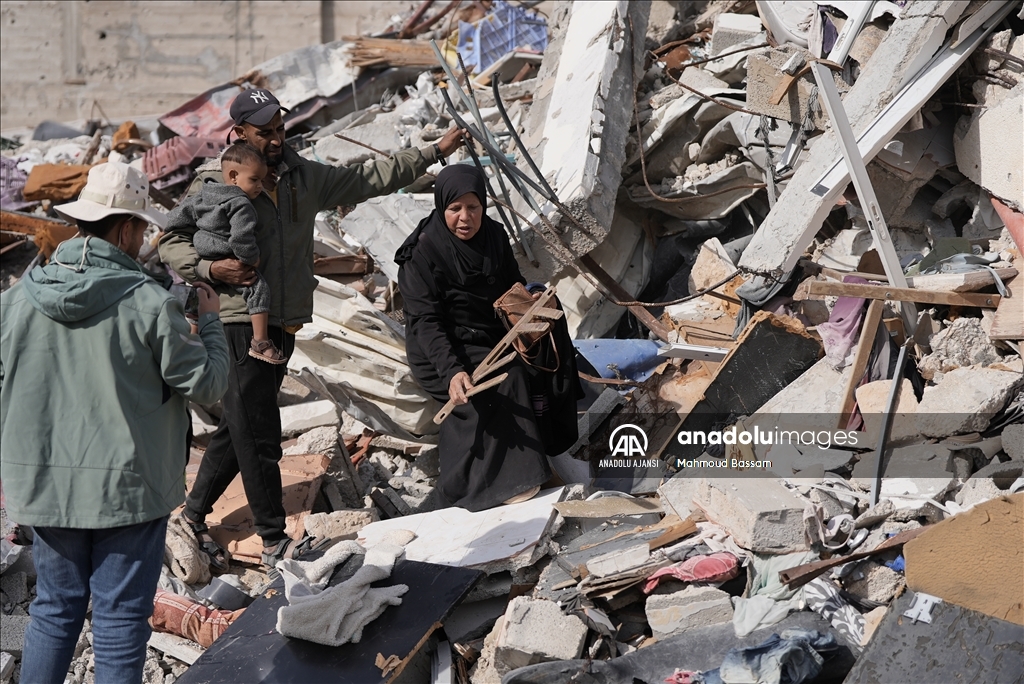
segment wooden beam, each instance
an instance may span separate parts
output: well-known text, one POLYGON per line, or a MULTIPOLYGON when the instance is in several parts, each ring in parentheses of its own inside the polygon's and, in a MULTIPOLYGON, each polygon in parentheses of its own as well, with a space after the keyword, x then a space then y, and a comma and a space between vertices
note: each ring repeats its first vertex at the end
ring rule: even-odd
POLYGON ((911 302, 936 305, 974 307, 981 308, 998 308, 1001 297, 995 294, 940 292, 908 288, 890 287, 886 285, 855 284, 830 281, 817 281, 807 280, 799 285, 794 295, 794 300, 819 299, 829 296, 843 296, 882 300, 911 302))
POLYGON ((0 230, 22 233, 26 234, 35 235, 38 230, 50 228, 55 225, 65 227, 69 224, 61 221, 39 217, 30 214, 3 210, 0 214, 0 230))
POLYGON ((1004 299, 1000 302, 995 314, 989 334, 990 339, 997 340, 1024 340, 1024 277, 1019 276, 1005 283, 1012 296, 1004 299))
POLYGON ((842 408, 837 429, 844 429, 853 411, 855 400, 855 391, 866 370, 878 326, 881 320, 884 307, 882 300, 872 299, 865 315, 855 353, 850 375, 844 388, 842 408))
MULTIPOLYGON (((579 262, 591 272, 601 285, 605 287, 614 298, 620 301, 634 301, 634 297, 630 294, 595 261, 591 255, 587 254, 579 258, 579 262)), ((644 306, 629 306, 629 311, 644 325, 660 339, 667 343, 669 339, 669 329, 650 313, 644 306)))

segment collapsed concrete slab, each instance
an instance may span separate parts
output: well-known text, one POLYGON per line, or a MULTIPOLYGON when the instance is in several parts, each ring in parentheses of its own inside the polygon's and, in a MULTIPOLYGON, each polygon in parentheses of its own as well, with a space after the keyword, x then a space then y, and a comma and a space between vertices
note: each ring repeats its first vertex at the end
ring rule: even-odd
POLYGON ((1009 398, 1022 384, 1021 374, 989 368, 966 367, 956 369, 945 374, 938 386, 926 387, 917 411, 918 417, 917 424, 922 434, 931 437, 941 437, 984 430, 997 412, 1001 410, 1009 398))
MULTIPOLYGON (((855 133, 859 133, 889 104, 904 85, 911 81, 941 46, 947 32, 965 11, 966 4, 952 0, 928 0, 909 4, 881 42, 857 81, 843 99, 843 104, 855 133)), ((819 138, 754 236, 739 262, 740 267, 759 272, 785 273, 792 270, 804 249, 819 229, 847 184, 845 180, 827 188, 822 195, 807 192, 842 157, 835 133, 829 130, 819 138)), ((908 120, 924 100, 905 112, 908 120)), ((898 121, 889 137, 903 125, 898 121)), ((843 179, 849 174, 841 173, 843 179)))
POLYGON ((958 168, 967 177, 1018 211, 1024 209, 1024 115, 1024 84, 1019 84, 1008 92, 1002 86, 990 85, 987 89, 995 92, 1002 91, 1000 99, 995 96, 987 97, 984 108, 973 110, 974 114, 969 117, 962 117, 957 125, 954 137, 954 147, 958 168))
POLYGON ((648 597, 645 606, 645 612, 655 638, 663 638, 696 627, 701 627, 731 622, 733 618, 733 608, 729 594, 717 588, 704 586, 690 586, 680 591, 669 594, 655 594, 648 597))
MULTIPOLYGON (((551 38, 538 77, 524 143, 559 197, 594 233, 594 239, 561 221, 569 229, 563 237, 577 254, 585 254, 598 245, 609 232, 625 157, 625 147, 633 113, 632 97, 643 66, 643 55, 650 3, 615 2, 563 2, 557 6, 550 19, 551 38)), ((542 271, 555 272, 560 268, 535 235, 527 235, 542 271)))
POLYGON ((808 550, 808 545, 804 535, 803 512, 807 501, 785 486, 779 478, 758 476, 746 478, 701 478, 693 500, 704 512, 709 519, 727 529, 740 546, 756 553, 783 554, 808 550))

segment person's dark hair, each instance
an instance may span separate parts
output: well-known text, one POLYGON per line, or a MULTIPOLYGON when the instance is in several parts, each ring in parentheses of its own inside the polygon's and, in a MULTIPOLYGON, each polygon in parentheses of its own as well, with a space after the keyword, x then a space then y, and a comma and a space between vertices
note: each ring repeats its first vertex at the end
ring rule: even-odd
POLYGON ((105 237, 118 223, 126 218, 134 218, 131 214, 124 213, 109 215, 101 219, 94 221, 76 220, 76 224, 81 232, 98 237, 105 237))
POLYGON ((266 161, 261 152, 251 145, 243 141, 236 141, 225 150, 221 157, 221 163, 233 163, 241 165, 254 164, 252 163, 265 165, 266 161))

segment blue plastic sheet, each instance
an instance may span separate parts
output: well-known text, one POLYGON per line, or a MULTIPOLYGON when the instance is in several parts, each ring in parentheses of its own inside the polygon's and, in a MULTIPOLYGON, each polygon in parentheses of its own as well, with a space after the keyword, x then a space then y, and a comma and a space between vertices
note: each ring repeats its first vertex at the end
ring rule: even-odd
POLYGON ((627 379, 641 382, 649 378, 655 369, 666 360, 657 356, 659 344, 650 340, 628 339, 594 339, 590 340, 575 340, 574 344, 577 350, 593 367, 602 378, 613 379, 627 379))

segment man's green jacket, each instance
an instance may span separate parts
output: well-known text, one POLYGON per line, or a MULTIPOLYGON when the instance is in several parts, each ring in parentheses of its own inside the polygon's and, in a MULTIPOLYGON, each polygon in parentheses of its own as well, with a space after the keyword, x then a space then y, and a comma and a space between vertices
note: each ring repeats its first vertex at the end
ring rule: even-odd
MULTIPOLYGON (((253 201, 258 217, 257 240, 261 261, 258 268, 269 285, 271 293, 270 325, 293 326, 312 321, 313 298, 316 282, 313 271, 313 230, 316 213, 342 205, 353 205, 372 197, 391 193, 411 184, 438 158, 435 148, 404 150, 385 160, 348 167, 333 167, 302 158, 289 147, 285 145, 283 162, 278 166, 277 205, 265 191, 253 201)), ((188 281, 203 279, 215 285, 221 300, 221 317, 224 323, 249 323, 249 317, 245 301, 239 288, 215 282, 210 273, 211 262, 200 259, 191 242, 196 230, 194 225, 170 225, 158 245, 161 259, 188 281)), ((189 191, 191 195, 201 182, 223 182, 220 171, 201 172, 189 191)))

